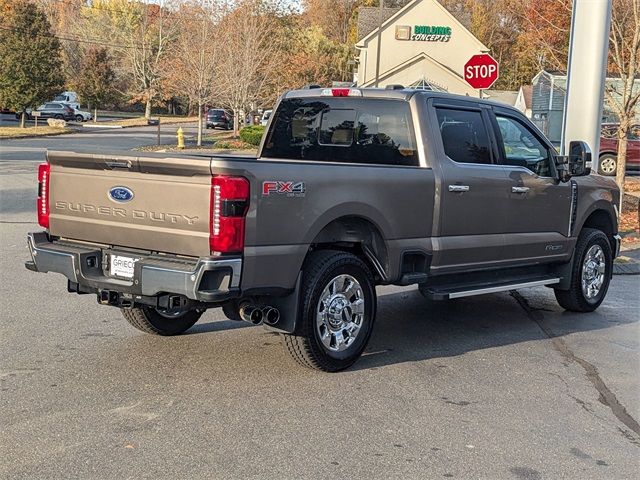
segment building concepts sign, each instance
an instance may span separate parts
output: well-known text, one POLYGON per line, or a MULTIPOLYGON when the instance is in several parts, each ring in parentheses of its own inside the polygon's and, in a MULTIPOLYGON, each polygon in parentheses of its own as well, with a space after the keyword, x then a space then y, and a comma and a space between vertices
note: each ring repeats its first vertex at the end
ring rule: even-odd
POLYGON ((447 42, 450 40, 452 32, 451 27, 445 26, 426 26, 422 25, 408 26, 397 25, 395 31, 395 38, 398 40, 423 41, 436 42, 447 42))

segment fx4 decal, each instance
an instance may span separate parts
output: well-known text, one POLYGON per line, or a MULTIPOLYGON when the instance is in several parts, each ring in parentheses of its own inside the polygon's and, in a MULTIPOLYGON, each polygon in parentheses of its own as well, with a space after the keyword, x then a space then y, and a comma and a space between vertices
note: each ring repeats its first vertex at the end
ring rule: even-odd
POLYGON ((304 182, 286 181, 264 181, 262 185, 262 196, 283 195, 289 197, 304 197, 306 192, 306 186, 304 182))

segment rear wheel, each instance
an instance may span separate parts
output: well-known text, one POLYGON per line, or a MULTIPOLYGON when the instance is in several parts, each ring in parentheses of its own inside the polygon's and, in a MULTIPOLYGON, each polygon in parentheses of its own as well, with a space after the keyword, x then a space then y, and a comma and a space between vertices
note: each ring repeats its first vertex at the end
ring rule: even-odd
POLYGON ((617 165, 617 158, 615 155, 607 154, 600 157, 599 161, 598 170, 601 175, 612 176, 616 175, 617 165))
POLYGON ((285 348, 298 363, 306 367, 331 372, 342 370, 349 367, 360 357, 366 346, 372 331, 375 316, 376 300, 374 279, 366 264, 353 254, 336 251, 321 251, 311 254, 304 266, 298 331, 295 335, 283 334, 283 341, 285 348))
POLYGON ((165 311, 146 306, 127 309, 121 309, 122 314, 127 321, 135 328, 146 333, 163 336, 168 336, 177 335, 184 332, 193 326, 199 319, 203 312, 195 310, 172 312, 165 311))
POLYGON ((555 290, 555 296, 560 306, 569 311, 582 312, 592 312, 603 302, 609 286, 613 262, 611 246, 606 235, 600 230, 584 228, 577 241, 571 272, 572 276, 569 290, 555 290))

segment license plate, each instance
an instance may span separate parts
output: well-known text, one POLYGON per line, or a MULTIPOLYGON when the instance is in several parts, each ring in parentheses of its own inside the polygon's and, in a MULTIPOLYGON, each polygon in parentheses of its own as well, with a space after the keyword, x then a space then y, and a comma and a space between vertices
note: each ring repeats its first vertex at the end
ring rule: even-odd
POLYGON ((117 255, 110 255, 110 274, 114 276, 130 279, 134 277, 134 273, 135 263, 139 260, 135 258, 117 255))

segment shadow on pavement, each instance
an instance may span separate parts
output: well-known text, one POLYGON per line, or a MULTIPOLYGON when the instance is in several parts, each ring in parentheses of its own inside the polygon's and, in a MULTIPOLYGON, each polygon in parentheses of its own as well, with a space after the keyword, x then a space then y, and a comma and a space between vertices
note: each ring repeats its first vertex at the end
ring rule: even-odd
MULTIPOLYGON (((548 338, 546 334, 537 326, 509 293, 472 297, 440 302, 428 301, 416 290, 379 296, 377 318, 371 339, 363 357, 350 370, 358 370, 400 363, 419 361, 435 358, 457 356, 468 352, 548 338)), ((533 301, 532 309, 545 311, 545 326, 560 336, 576 332, 596 330, 610 327, 613 323, 598 311, 588 314, 565 312, 556 305, 552 311, 537 307, 533 301)))

